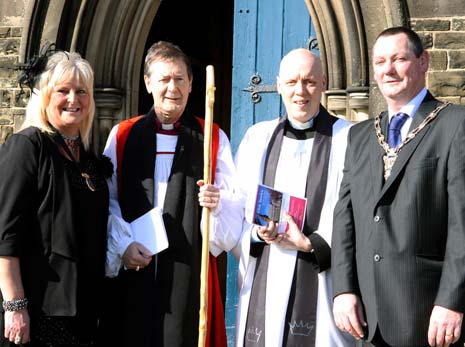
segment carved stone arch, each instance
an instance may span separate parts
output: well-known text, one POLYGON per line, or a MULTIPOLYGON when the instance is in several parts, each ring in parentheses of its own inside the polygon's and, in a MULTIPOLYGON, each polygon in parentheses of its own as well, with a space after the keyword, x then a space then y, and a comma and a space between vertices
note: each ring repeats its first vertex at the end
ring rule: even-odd
POLYGON ((88 2, 83 12, 82 26, 74 30, 80 34, 76 39, 78 48, 85 53, 86 58, 95 68, 95 97, 97 109, 93 141, 95 148, 102 148, 103 143, 112 127, 115 123, 129 116, 137 115, 138 109, 139 86, 143 61, 145 43, 160 2, 159 0, 141 1, 108 1, 88 2))
MULTIPOLYGON (((32 0, 28 2, 23 23, 23 33, 21 40, 20 62, 24 62, 39 52, 41 46, 46 42, 57 43, 60 24, 64 7, 64 3, 56 0, 32 0)), ((66 47, 62 45, 57 45, 61 48, 65 49, 66 47)), ((69 21, 68 25, 73 25, 69 21)))
POLYGON ((161 0, 146 0, 142 1, 124 0, 117 1, 107 0, 89 0, 73 1, 51 0, 30 0, 26 13, 27 17, 23 28, 24 32, 20 61, 23 62, 39 52, 40 47, 47 42, 56 43, 58 48, 78 52, 92 64, 95 72, 95 100, 97 109, 94 128, 93 143, 94 147, 100 150, 111 128, 115 123, 129 115, 136 115, 138 106, 140 75, 146 40, 161 0))
POLYGON ((328 85, 324 101, 328 109, 335 114, 350 120, 360 120, 368 117, 368 103, 369 85, 366 42, 365 35, 365 28, 358 1, 305 0, 315 27, 319 44, 320 53, 328 78, 328 85))
MULTIPOLYGON (((59 48, 78 51, 93 64, 96 74, 95 84, 96 90, 95 95, 97 110, 94 134, 94 146, 100 149, 112 125, 123 118, 137 114, 142 62, 145 44, 161 0, 118 0, 84 0, 78 1, 64 0, 30 0, 26 13, 20 55, 20 63, 40 51, 39 48, 45 41, 56 42, 59 48)), ((305 0, 315 28, 321 54, 328 78, 328 88, 323 101, 331 111, 338 115, 353 120, 365 119, 369 114, 376 114, 380 108, 384 108, 384 102, 371 78, 372 74, 369 62, 370 49, 377 34, 384 28, 394 25, 404 25, 408 23, 408 11, 404 0, 382 0, 378 1, 364 0, 305 0)))
POLYGON ((395 25, 406 25, 408 16, 406 6, 402 0, 384 0, 375 2, 370 0, 305 0, 315 28, 321 57, 328 77, 328 87, 323 101, 331 112, 347 119, 357 121, 365 119, 371 114, 380 108, 380 98, 371 79, 370 54, 372 44, 377 34, 385 28, 395 25))
MULTIPOLYGON (((377 36, 380 32, 389 27, 396 26, 409 26, 409 17, 407 3, 405 0, 387 0, 377 1, 375 6, 373 0, 359 0, 363 17, 365 22, 367 42, 368 42, 368 55, 371 62, 371 53, 372 47, 377 36)), ((372 78, 373 74, 371 64, 369 64, 370 72, 370 94, 369 105, 370 113, 373 117, 386 109, 386 104, 378 89, 376 84, 372 78)))

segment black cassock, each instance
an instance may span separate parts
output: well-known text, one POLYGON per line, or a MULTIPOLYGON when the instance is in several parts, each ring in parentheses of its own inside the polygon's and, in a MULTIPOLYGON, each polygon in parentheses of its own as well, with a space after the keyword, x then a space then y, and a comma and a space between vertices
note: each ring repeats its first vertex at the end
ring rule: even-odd
MULTIPOLYGON (((121 270, 118 276, 107 281, 107 295, 101 327, 103 346, 133 347, 178 346, 196 346, 198 342, 198 328, 201 246, 200 220, 201 216, 201 209, 198 204, 198 188, 195 182, 203 177, 203 132, 200 123, 186 111, 181 118, 177 144, 163 208, 163 216, 169 244, 169 248, 154 256, 149 266, 136 272, 121 270)), ((154 172, 156 152, 156 126, 155 115, 152 110, 136 122, 131 128, 123 153, 121 182, 119 196, 122 216, 128 223, 154 208, 154 172)))

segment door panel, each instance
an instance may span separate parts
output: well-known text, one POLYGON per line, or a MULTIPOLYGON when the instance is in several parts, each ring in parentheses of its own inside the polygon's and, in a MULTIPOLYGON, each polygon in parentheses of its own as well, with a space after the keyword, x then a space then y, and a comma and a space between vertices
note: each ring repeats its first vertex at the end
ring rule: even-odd
POLYGON ((307 46, 310 37, 314 37, 314 32, 306 5, 304 0, 236 0, 234 14, 233 62, 232 103, 231 123, 233 124, 231 133, 233 150, 235 151, 244 133, 252 124, 264 120, 272 119, 280 115, 283 111, 279 97, 276 93, 260 92, 261 89, 268 89, 275 84, 281 58, 291 49, 307 46), (259 91, 260 100, 256 103, 252 102, 251 91, 250 86, 259 91), (254 85, 252 81, 252 76, 259 76, 260 81, 254 85), (245 91, 248 87, 250 91, 245 91))
MULTIPOLYGON (((246 131, 251 125, 261 121, 273 119, 285 113, 279 96, 276 92, 276 77, 278 73, 280 60, 290 50, 296 48, 307 47, 310 38, 315 36, 309 13, 304 0, 235 0, 234 17, 233 63, 231 122, 231 142, 234 153, 246 131)), ((235 320, 238 295, 237 280, 237 262, 232 254, 228 254, 227 292, 226 305, 226 321, 229 346, 234 346, 235 320)))

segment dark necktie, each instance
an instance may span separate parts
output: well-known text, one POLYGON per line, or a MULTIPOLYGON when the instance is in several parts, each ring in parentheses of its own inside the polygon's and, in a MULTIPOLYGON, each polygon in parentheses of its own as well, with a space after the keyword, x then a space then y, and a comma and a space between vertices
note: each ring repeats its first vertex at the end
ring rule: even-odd
POLYGON ((401 129, 405 122, 408 118, 409 117, 406 113, 399 112, 393 116, 390 122, 389 127, 388 139, 388 143, 391 148, 395 148, 398 147, 401 142, 401 129))

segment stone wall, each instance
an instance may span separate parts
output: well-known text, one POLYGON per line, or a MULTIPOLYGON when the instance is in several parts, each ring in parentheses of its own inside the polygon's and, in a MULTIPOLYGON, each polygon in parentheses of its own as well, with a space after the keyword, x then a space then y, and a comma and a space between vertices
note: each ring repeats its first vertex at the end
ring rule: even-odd
POLYGON ((23 121, 25 113, 25 106, 29 97, 29 91, 25 91, 25 94, 20 94, 20 89, 18 88, 17 79, 18 72, 15 67, 19 61, 21 40, 23 34, 23 30, 25 11, 28 0, 17 0, 13 1, 1 1, 0 4, 0 144, 4 142, 6 138, 20 127, 23 121))
POLYGON ((15 130, 15 126, 19 127, 24 117, 25 112, 24 108, 29 97, 29 92, 28 90, 21 94, 17 84, 17 73, 16 66, 18 62, 19 55, 19 51, 22 28, 18 27, 0 27, 0 143, 3 143, 6 138, 15 130))
POLYGON ((430 68, 427 77, 427 85, 434 95, 442 99, 458 104, 465 104, 465 16, 460 17, 456 16, 452 17, 420 18, 410 18, 411 27, 421 36, 422 40, 430 55, 430 68))

